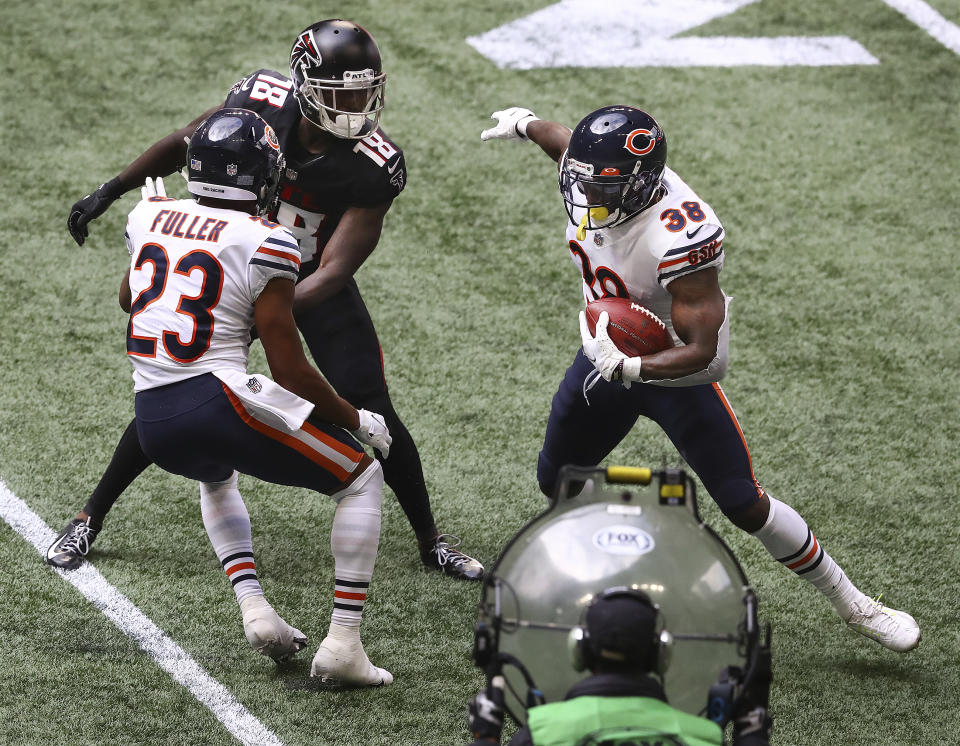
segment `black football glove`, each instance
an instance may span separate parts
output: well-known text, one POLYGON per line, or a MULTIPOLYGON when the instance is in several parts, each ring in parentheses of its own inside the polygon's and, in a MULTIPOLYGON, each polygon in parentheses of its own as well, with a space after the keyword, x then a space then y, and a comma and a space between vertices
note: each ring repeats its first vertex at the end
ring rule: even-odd
POLYGON ((78 245, 82 246, 88 235, 87 224, 104 213, 124 192, 119 179, 115 178, 97 187, 99 188, 76 202, 71 209, 67 222, 67 229, 78 245))
POLYGON ((743 736, 753 733, 768 737, 773 722, 768 713, 770 687, 772 680, 772 659, 770 643, 770 628, 767 624, 764 640, 758 644, 754 666, 753 675, 742 690, 733 707, 734 736, 743 736))
POLYGON ((488 687, 477 695, 469 702, 468 709, 469 728, 475 740, 487 739, 499 742, 504 722, 504 680, 502 676, 495 676, 488 687))

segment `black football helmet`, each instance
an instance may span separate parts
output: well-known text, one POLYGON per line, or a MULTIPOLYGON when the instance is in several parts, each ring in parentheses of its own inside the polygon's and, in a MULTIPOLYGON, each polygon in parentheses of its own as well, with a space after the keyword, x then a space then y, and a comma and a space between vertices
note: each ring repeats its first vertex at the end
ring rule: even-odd
POLYGON ((258 214, 263 216, 274 209, 280 176, 284 161, 275 132, 257 113, 244 109, 219 109, 197 128, 188 144, 186 170, 189 191, 195 196, 232 201, 256 201, 258 214))
POLYGON ((340 138, 358 139, 366 136, 376 129, 385 103, 386 76, 383 72, 380 53, 374 38, 359 25, 342 19, 328 19, 313 24, 299 34, 291 50, 290 69, 294 93, 304 119, 340 138))
POLYGON ((653 117, 637 108, 626 106, 607 106, 588 114, 574 129, 560 163, 559 184, 571 222, 583 229, 594 229, 616 225, 639 213, 651 204, 661 183, 666 161, 667 149, 665 134, 653 117))

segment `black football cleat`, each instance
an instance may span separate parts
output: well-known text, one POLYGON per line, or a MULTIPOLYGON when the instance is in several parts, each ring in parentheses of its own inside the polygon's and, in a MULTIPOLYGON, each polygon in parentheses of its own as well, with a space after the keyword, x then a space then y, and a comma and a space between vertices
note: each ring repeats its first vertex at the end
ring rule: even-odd
POLYGON ((67 570, 72 570, 79 567, 87 555, 99 531, 90 525, 90 518, 85 519, 75 518, 61 531, 46 552, 45 559, 46 563, 67 570))
POLYGON ((479 581, 483 579, 484 567, 479 561, 455 549, 460 543, 460 538, 445 534, 440 534, 434 538, 428 546, 421 549, 421 558, 425 566, 431 569, 439 570, 445 574, 458 579, 472 581, 479 581), (455 541, 451 546, 447 539, 455 541))

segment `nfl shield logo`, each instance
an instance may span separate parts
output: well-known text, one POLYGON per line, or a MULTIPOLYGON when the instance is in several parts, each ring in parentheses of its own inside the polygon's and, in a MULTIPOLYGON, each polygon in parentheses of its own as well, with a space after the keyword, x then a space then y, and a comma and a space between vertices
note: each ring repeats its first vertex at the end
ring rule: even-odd
POLYGON ((193 157, 190 162, 190 166, 191 170, 201 170, 201 161, 193 157))
POLYGON ((262 391, 262 385, 257 379, 252 377, 247 381, 246 386, 252 393, 257 394, 262 391))
POLYGON ((598 246, 602 246, 603 242, 603 238, 602 233, 598 232, 594 234, 594 243, 598 246))
POLYGON ((226 172, 228 176, 237 176, 237 164, 228 164, 226 168, 226 172))
POLYGON ((285 171, 285 176, 288 180, 293 181, 297 180, 298 175, 297 171, 291 168, 287 168, 285 171))

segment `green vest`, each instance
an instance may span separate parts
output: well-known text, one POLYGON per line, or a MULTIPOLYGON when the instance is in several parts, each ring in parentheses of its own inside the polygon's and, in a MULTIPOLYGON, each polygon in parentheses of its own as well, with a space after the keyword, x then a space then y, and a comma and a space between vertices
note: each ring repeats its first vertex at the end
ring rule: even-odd
POLYGON ((613 746, 619 743, 631 743, 637 746, 721 746, 723 742, 722 729, 712 721, 682 712, 655 698, 637 697, 580 696, 572 699, 531 708, 528 712, 528 724, 534 746, 576 746, 581 743, 593 746, 606 742, 613 746))

